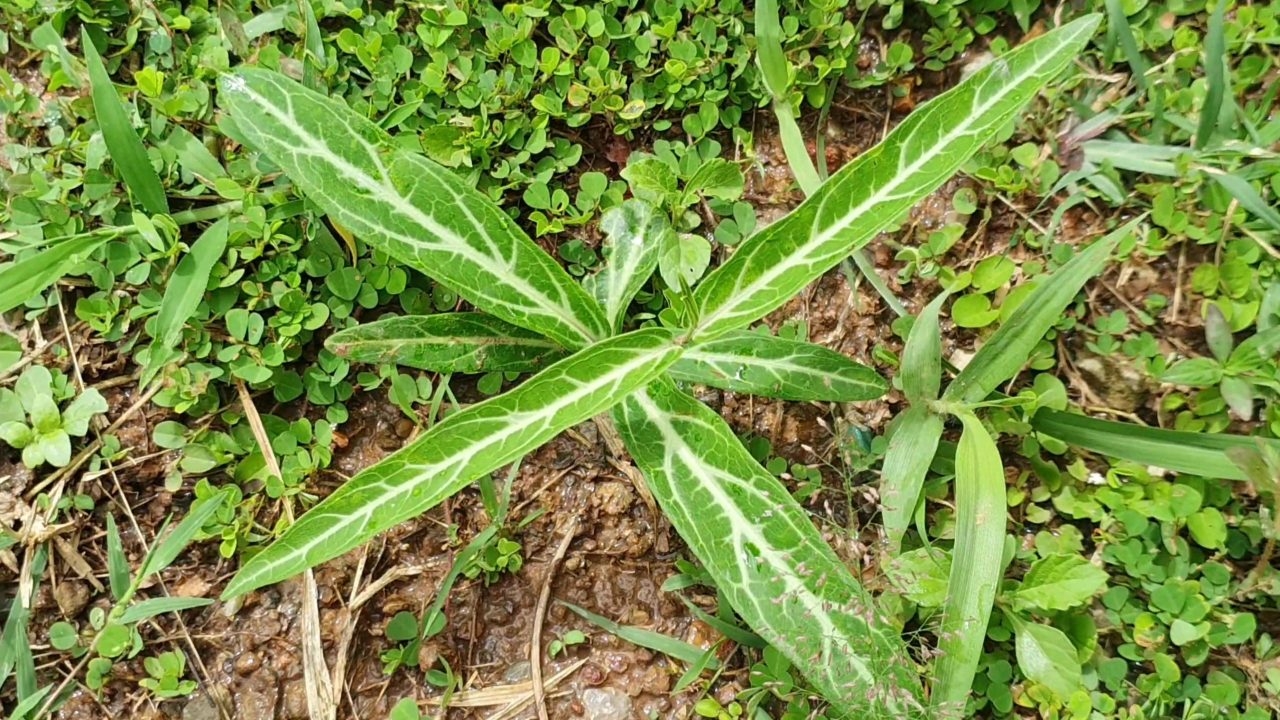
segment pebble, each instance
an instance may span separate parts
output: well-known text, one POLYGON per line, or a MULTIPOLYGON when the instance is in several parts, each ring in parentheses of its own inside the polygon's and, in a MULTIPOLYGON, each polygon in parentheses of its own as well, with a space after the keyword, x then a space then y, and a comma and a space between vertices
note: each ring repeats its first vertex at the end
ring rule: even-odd
POLYGON ((584 710, 584 717, 588 720, 629 720, 631 716, 632 704, 631 700, 627 695, 616 689, 608 688, 589 688, 582 692, 581 699, 584 710))

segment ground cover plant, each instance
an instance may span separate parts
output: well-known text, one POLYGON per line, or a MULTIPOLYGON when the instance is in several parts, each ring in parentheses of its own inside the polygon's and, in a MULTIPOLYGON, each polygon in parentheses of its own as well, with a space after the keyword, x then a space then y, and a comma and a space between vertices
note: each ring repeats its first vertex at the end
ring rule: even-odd
POLYGON ((157 3, 17 3, 0 8, 0 177, 8 193, 0 215, 0 563, 13 573, 0 645, 0 697, 8 717, 216 714, 233 717, 466 716, 489 703, 570 716, 624 705, 643 717, 792 718, 857 716, 1268 717, 1280 684, 1276 658, 1277 336, 1274 9, 1244 4, 1040 3, 633 3, 363 7, 351 2, 157 3), (587 496, 579 478, 597 437, 604 447, 587 496), (616 669, 619 653, 638 645, 653 656, 625 655, 648 679, 616 669), (668 559, 659 507, 680 537, 668 559), (630 505, 607 473, 629 476, 630 505), (1103 13, 1099 32, 1069 18, 1103 13), (540 618, 524 628, 501 608, 540 618), (623 549, 618 536, 657 539, 623 549))

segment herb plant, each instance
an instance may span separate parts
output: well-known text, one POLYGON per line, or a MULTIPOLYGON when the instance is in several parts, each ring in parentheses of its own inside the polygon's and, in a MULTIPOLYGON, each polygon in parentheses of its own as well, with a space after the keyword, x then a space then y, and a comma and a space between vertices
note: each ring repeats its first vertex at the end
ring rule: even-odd
MULTIPOLYGON (((349 109, 277 73, 247 67, 220 79, 220 97, 238 136, 282 169, 333 221, 392 257, 433 277, 482 310, 467 335, 387 335, 385 327, 351 329, 333 342, 354 343, 366 335, 416 345, 426 357, 457 347, 488 371, 530 370, 527 355, 510 362, 506 351, 539 335, 567 354, 511 391, 449 415, 400 452, 358 474, 284 531, 276 542, 246 563, 223 594, 229 598, 290 576, 360 545, 376 534, 439 503, 469 483, 534 449, 567 427, 607 411, 667 516, 747 623, 795 663, 842 714, 881 713, 920 715, 924 706, 918 679, 905 656, 901 639, 880 620, 873 601, 826 544, 786 488, 755 461, 717 414, 679 389, 668 370, 679 366, 683 379, 765 396, 850 401, 878 397, 887 386, 873 371, 809 344, 741 332, 861 246, 950 176, 1076 55, 1096 27, 1096 16, 1072 22, 997 59, 951 91, 922 106, 879 145, 835 175, 794 212, 743 242, 735 254, 696 285, 670 294, 673 311, 662 323, 624 332, 628 305, 658 265, 660 245, 651 241, 654 209, 638 200, 615 212, 603 269, 580 286, 524 234, 508 215, 452 172, 394 143, 380 128, 349 109)), ((421 365, 444 373, 455 370, 453 359, 430 358, 421 365)))

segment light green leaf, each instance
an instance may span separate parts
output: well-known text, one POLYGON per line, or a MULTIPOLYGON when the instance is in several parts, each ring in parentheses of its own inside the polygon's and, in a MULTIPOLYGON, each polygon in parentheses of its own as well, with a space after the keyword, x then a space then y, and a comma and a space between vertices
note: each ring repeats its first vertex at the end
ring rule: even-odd
POLYGON ((118 602, 124 598, 130 586, 130 571, 119 530, 112 514, 108 512, 106 520, 107 528, 106 542, 109 585, 112 599, 118 602))
POLYGON ((36 405, 41 397, 52 403, 52 375, 48 369, 42 365, 33 364, 27 368, 17 380, 14 389, 21 404, 28 414, 34 414, 36 405))
POLYGON ((1225 544, 1228 537, 1228 528, 1224 517, 1220 510, 1214 507, 1207 507, 1199 510, 1187 518, 1187 527, 1196 543, 1206 548, 1213 549, 1225 549, 1225 544))
POLYGON ((33 429, 40 433, 48 433, 61 428, 61 417, 56 403, 50 395, 42 394, 37 394, 31 397, 27 409, 31 419, 33 429))
POLYGON ((664 282, 671 288, 693 287, 702 277, 710 263, 711 246, 704 237, 689 233, 672 233, 665 236, 661 244, 658 265, 659 272, 664 282))
POLYGON ((906 213, 919 200, 938 187, 1022 109, 1035 93, 1073 60, 1097 27, 1099 16, 1087 16, 1032 41, 989 63, 955 88, 920 106, 881 143, 844 167, 792 213, 745 241, 731 258, 705 279, 696 293, 700 322, 696 335, 704 338, 747 325, 779 306, 906 213))
MULTIPOLYGON (((28 451, 32 454, 33 459, 37 458, 56 467, 66 466, 71 460, 71 444, 69 435, 61 427, 48 432, 37 434, 34 438, 33 442, 24 449, 23 458, 25 463, 28 451)), ((32 467, 41 463, 27 464, 32 467)))
POLYGON ((785 100, 790 86, 789 75, 789 64, 783 51, 777 0, 757 0, 754 7, 754 19, 757 44, 756 58, 767 92, 776 99, 785 100))
POLYGON ((89 234, 69 238, 58 242, 39 252, 31 254, 16 262, 0 265, 0 313, 6 313, 39 296, 42 292, 90 257, 95 250, 110 238, 108 234, 89 234))
POLYGON ((607 324, 599 305, 497 206, 449 170, 421 156, 398 150, 382 130, 335 99, 324 97, 277 73, 249 68, 221 77, 219 98, 252 145, 269 156, 315 202, 346 229, 404 263, 442 282, 479 308, 513 324, 533 330, 573 350, 607 334, 607 324))
POLYGON ((1251 450, 1261 445, 1280 452, 1280 440, 1223 434, 1182 432, 1142 426, 1130 423, 1101 420, 1065 412, 1042 409, 1032 418, 1033 429, 1075 446, 1108 456, 1178 472, 1229 480, 1249 480, 1245 471, 1230 459, 1227 452, 1233 449, 1251 450))
POLYGON ((1002 462, 994 441, 979 419, 969 412, 958 416, 964 427, 957 450, 955 483, 956 503, 955 542, 948 585, 948 594, 939 631, 939 656, 935 668, 935 683, 931 695, 933 707, 941 717, 962 717, 982 652, 996 591, 1002 575, 1002 559, 1006 521, 1005 480, 1002 462))
POLYGON ((676 175, 667 164, 655 156, 645 153, 633 153, 628 159, 627 165, 621 170, 621 176, 627 181, 632 192, 636 198, 663 209, 678 197, 676 175))
POLYGON ((896 553, 901 546, 902 539, 909 528, 930 466, 935 456, 944 427, 944 420, 924 405, 913 405, 895 421, 882 467, 880 491, 882 523, 890 554, 896 553))
POLYGON ((667 372, 676 379, 743 393, 800 401, 822 401, 845 402, 870 400, 880 397, 888 388, 887 382, 872 369, 854 362, 840 353, 810 343, 791 340, 751 331, 737 331, 711 341, 688 346, 684 354, 667 372))
MULTIPOLYGON (((664 634, 638 627, 622 625, 571 603, 559 601, 560 604, 612 635, 631 643, 663 654, 689 664, 697 663, 703 660, 704 649, 664 634)), ((720 666, 719 661, 713 658, 709 668, 716 669, 720 666)))
POLYGON ((84 50, 94 111, 111 159, 124 182, 143 208, 151 214, 163 214, 169 212, 165 191, 141 141, 131 125, 127 113, 103 64, 102 59, 87 30, 82 28, 81 45, 84 50))
POLYGON ((179 164, 187 171, 195 175, 201 180, 211 185, 214 180, 228 177, 226 171, 220 163, 197 137, 180 125, 172 125, 165 143, 176 153, 179 164))
POLYGON ((1060 554, 1047 556, 1036 561, 1027 572, 1018 590, 1013 595, 1015 610, 1038 609, 1044 611, 1064 610, 1086 603, 1096 594, 1105 588, 1108 576, 1106 572, 1079 555, 1060 554))
POLYGON ((158 597, 143 600, 131 605, 121 616, 118 621, 123 624, 128 624, 142 621, 168 612, 178 612, 189 609, 207 606, 214 602, 209 598, 187 597, 158 597))
POLYGON ((759 465, 715 412, 663 381, 634 394, 613 411, 620 434, 669 520, 706 568, 731 605, 753 630, 795 663, 830 703, 855 718, 888 713, 905 718, 920 715, 918 677, 906 658, 900 638, 879 618, 874 602, 825 543, 808 516, 782 484, 759 465))
POLYGON ((391 363, 439 372, 481 373, 494 371, 531 372, 545 367, 564 353, 559 346, 537 334, 484 314, 459 312, 424 316, 390 317, 338 332, 326 339, 325 346, 336 355, 358 362, 380 365, 391 363))
POLYGON ((377 534, 436 505, 480 476, 496 469, 548 441, 564 429, 612 407, 624 395, 656 378, 681 353, 670 330, 650 328, 611 338, 552 365, 513 390, 446 417, 410 445, 360 473, 304 515, 275 542, 244 565, 222 594, 227 599, 291 576, 356 547, 377 534))
POLYGON ((926 608, 935 608, 943 605, 946 598, 948 579, 951 566, 951 557, 940 549, 928 547, 921 547, 894 557, 886 568, 886 574, 894 588, 911 602, 926 608))
POLYGON ((584 280, 584 285, 604 309, 610 328, 620 329, 627 309, 637 293, 649 279, 657 266, 659 250, 674 232, 666 215, 642 200, 632 199, 602 214, 599 225, 605 236, 603 251, 605 265, 600 271, 584 280))
POLYGON ((75 398, 63 411, 61 415, 61 423, 64 430, 72 436, 83 437, 88 431, 90 421, 94 416, 108 412, 108 404, 106 400, 96 388, 88 388, 75 398))
POLYGON ((34 434, 29 426, 22 422, 16 421, 9 421, 0 424, 0 440, 12 447, 16 449, 22 449, 29 445, 34 438, 34 434))
POLYGON ((1016 616, 1011 616, 1016 636, 1015 652, 1019 668, 1024 676, 1047 687, 1064 703, 1082 685, 1082 674, 1075 647, 1066 635, 1056 628, 1050 626, 1024 620, 1016 616))
POLYGON ((1103 269, 1116 245, 1133 231, 1139 220, 1133 220, 1095 242, 1037 285, 1013 313, 978 351, 965 367, 949 385, 943 395, 945 400, 972 403, 981 401, 1001 383, 1011 378, 1022 369, 1035 347, 1049 330, 1061 320, 1064 311, 1087 281, 1103 269))
POLYGON ((186 322, 194 315, 205 294, 214 265, 221 259, 228 240, 229 221, 225 218, 209 226, 195 241, 187 254, 182 257, 166 286, 152 331, 153 342, 150 347, 148 365, 144 371, 141 385, 146 386, 159 368, 156 361, 162 356, 162 350, 176 349, 186 322))
POLYGON ((16 337, 8 333, 0 332, 0 372, 4 372, 8 370, 20 361, 24 353, 22 346, 16 337))
POLYGON ((229 492, 224 490, 192 506, 193 507, 178 525, 167 533, 168 519, 157 533, 157 537, 150 552, 144 559, 138 574, 139 579, 143 580, 169 567, 230 496, 229 492))
POLYGON ((900 385, 910 405, 914 406, 936 400, 940 391, 942 351, 939 322, 940 310, 948 295, 944 292, 928 304, 915 319, 907 338, 902 354, 900 376, 900 385))

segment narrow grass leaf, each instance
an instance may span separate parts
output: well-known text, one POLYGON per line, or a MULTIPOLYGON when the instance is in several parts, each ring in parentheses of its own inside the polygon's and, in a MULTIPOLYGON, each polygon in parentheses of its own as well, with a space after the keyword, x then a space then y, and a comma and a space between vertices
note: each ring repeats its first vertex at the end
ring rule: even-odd
POLYGON ((139 579, 143 580, 169 567, 185 549, 195 536, 221 507, 230 495, 224 491, 194 506, 190 512, 169 532, 163 532, 168 525, 167 520, 159 533, 139 572, 139 579))
POLYGON ((860 718, 887 712, 900 717, 917 717, 921 712, 919 682, 898 636, 878 614, 874 601, 830 549, 805 511, 778 480, 756 463, 719 415, 664 380, 630 396, 614 410, 614 420, 630 453, 647 478, 654 497, 740 617, 764 639, 789 658, 842 714, 860 718))
POLYGON ((944 292, 928 304, 916 318, 908 335, 902 354, 900 384, 904 394, 912 406, 937 400, 940 391, 942 351, 939 322, 940 310, 948 295, 944 292))
POLYGON ((29 255, 19 261, 0 266, 0 313, 4 313, 20 306, 39 295, 69 272, 88 259, 96 249, 105 243, 111 236, 104 234, 87 234, 60 241, 44 250, 29 255))
POLYGON ((112 598, 116 601, 123 599, 130 586, 130 570, 118 528, 113 515, 107 514, 107 557, 109 584, 112 598))
POLYGON ((216 179, 228 177, 226 170, 201 141, 193 133, 176 124, 169 132, 165 142, 175 153, 181 167, 209 185, 216 179))
POLYGON ((145 210, 152 214, 163 214, 169 211, 166 193, 141 141, 130 122, 125 108, 106 70, 101 57, 86 30, 82 28, 81 40, 88 72, 93 106, 109 154, 119 174, 134 197, 145 210))
POLYGON ((997 588, 1001 577, 1006 518, 1005 480, 1002 462, 994 441, 979 419, 970 413, 959 415, 964 427, 957 451, 955 484, 956 502, 955 541, 939 638, 940 656, 935 665, 935 680, 931 695, 933 706, 940 717, 955 718, 962 717, 982 653, 997 588))
POLYGON ((485 314, 457 312, 422 316, 389 317, 335 333, 326 339, 325 346, 332 352, 351 361, 378 365, 395 364, 438 372, 478 373, 495 371, 530 372, 544 368, 565 353, 559 346, 537 334, 485 314))
POLYGON ((700 322, 695 335, 705 339, 746 325, 786 302, 800 290, 905 214, 913 205, 944 182, 1020 111, 1042 86, 1068 66, 1096 29, 1100 17, 1088 16, 1050 32, 994 60, 955 88, 920 106, 881 143, 847 165, 789 215, 746 240, 732 257, 704 279, 695 294, 700 322))
POLYGON ((1230 459, 1228 452, 1235 448, 1253 449, 1260 444, 1280 451, 1280 440, 1223 434, 1182 432, 1141 426, 1135 424, 1096 419, 1066 412, 1040 409, 1031 421, 1034 429, 1074 446, 1107 456, 1177 472, 1228 480, 1248 480, 1247 474, 1230 459))
POLYGON ((1176 161, 1180 157, 1191 153, 1191 149, 1184 146, 1141 144, 1129 141, 1089 140, 1081 145, 1085 155, 1085 162, 1097 166, 1108 164, 1117 169, 1166 177, 1179 177, 1183 172, 1176 161))
POLYGON ((1043 279, 1011 315, 980 349, 950 384, 942 397, 948 401, 970 403, 980 402, 1001 383, 1013 377, 1022 369, 1036 345, 1053 326, 1061 320, 1062 314, 1088 280, 1103 270, 1115 246, 1133 231, 1139 221, 1135 219, 1106 235, 1078 254, 1062 267, 1043 279))
POLYGON ((33 559, 29 567, 28 583, 19 585, 19 590, 30 588, 30 594, 17 593, 8 606, 3 632, 0 636, 0 687, 4 686, 9 676, 14 674, 16 683, 16 696, 20 703, 38 692, 36 670, 28 630, 32 607, 47 564, 48 550, 46 545, 40 545, 34 552, 33 559))
POLYGON ((244 67, 221 78, 219 99, 249 143, 272 159, 334 221, 397 260, 435 278, 484 311, 575 349, 607 335, 608 325, 599 304, 525 234, 505 212, 451 171, 425 158, 399 149, 381 129, 337 100, 325 97, 278 73, 244 67))
POLYGON ((782 33, 779 18, 778 0, 757 0, 754 7, 754 26, 757 45, 756 50, 756 58, 766 89, 774 99, 785 99, 790 86, 788 63, 781 44, 782 33))
POLYGON ((1122 0, 1105 0, 1108 25, 1108 33, 1114 41, 1118 42, 1130 68, 1132 79, 1139 90, 1145 93, 1147 89, 1147 82, 1146 75, 1148 68, 1145 58, 1142 54, 1127 18, 1122 0))
MULTIPOLYGON (((622 625, 607 618, 565 601, 556 601, 560 604, 608 633, 633 644, 655 651, 689 664, 704 662, 706 650, 664 634, 638 627, 622 625)), ((713 656, 708 667, 712 669, 718 668, 719 664, 713 656)))
POLYGON ((890 554, 896 554, 909 527, 930 467, 935 455, 944 427, 943 418, 935 414, 926 405, 912 405, 895 422, 881 470, 880 496, 882 523, 890 554))
MULTIPOLYGON (((1195 136, 1195 148, 1202 150, 1207 147, 1215 134, 1223 117, 1223 103, 1227 96, 1228 73, 1224 18, 1227 0, 1218 0, 1209 18, 1203 53, 1204 57, 1205 79, 1206 89, 1195 136)), ((1108 0, 1113 3, 1120 0, 1108 0)))
POLYGON ((799 401, 822 401, 845 402, 870 400, 883 396, 889 384, 874 370, 851 360, 838 352, 806 342, 796 341, 750 331, 737 331, 713 340, 688 346, 683 356, 668 371, 675 379, 748 394, 799 401))
POLYGON ((605 264, 599 272, 584 279, 584 286, 596 299, 603 308, 609 326, 615 330, 620 329, 628 308, 635 296, 652 275, 658 264, 660 249, 674 230, 665 214, 646 202, 633 198, 604 213, 600 220, 600 228, 605 236, 602 250, 605 264))
POLYGON ((209 226, 197 239, 178 263, 165 288, 159 309, 151 331, 153 339, 148 356, 148 362, 143 372, 142 386, 147 385, 158 370, 156 363, 165 351, 175 349, 181 339, 183 328, 194 315, 205 294, 213 268, 222 257, 228 240, 229 220, 224 218, 209 226))
POLYGON ((561 431, 612 407, 622 397, 659 376, 681 352, 671 331, 651 327, 606 340, 548 367, 516 388, 446 417, 413 443, 357 475, 300 518, 271 545, 247 562, 223 592, 226 599, 293 575, 354 548, 394 525, 428 510, 475 480, 547 442, 561 431))
POLYGON ((1237 175, 1214 168, 1202 167, 1201 169, 1233 197, 1246 211, 1265 222, 1273 230, 1280 232, 1280 213, 1257 192, 1249 182, 1237 175))
POLYGON ((121 615, 118 622, 125 625, 149 619, 165 613, 178 612, 189 609, 207 606, 214 602, 211 598, 159 597, 146 599, 133 604, 121 615))
POLYGON ((736 624, 711 614, 702 609, 684 596, 678 596, 683 603, 693 616, 735 643, 758 649, 764 648, 767 644, 759 635, 736 624))

